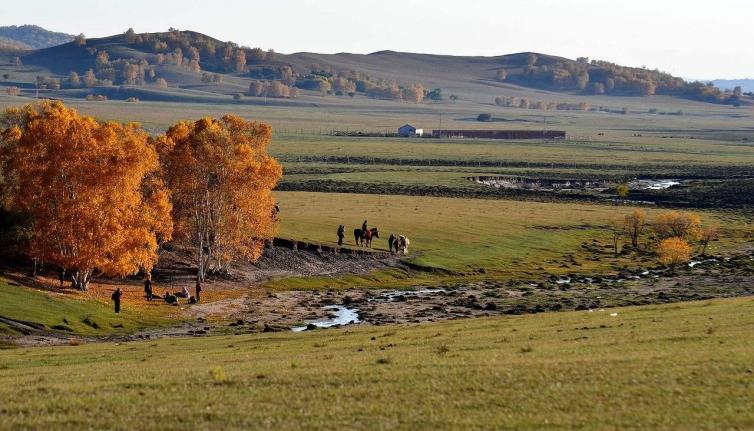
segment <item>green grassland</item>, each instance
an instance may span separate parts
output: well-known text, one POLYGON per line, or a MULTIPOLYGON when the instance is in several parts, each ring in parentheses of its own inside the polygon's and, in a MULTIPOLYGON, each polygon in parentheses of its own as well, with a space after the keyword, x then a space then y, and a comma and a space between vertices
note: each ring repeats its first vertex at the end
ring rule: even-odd
MULTIPOLYGON (((364 219, 381 230, 381 238, 373 243, 376 249, 386 250, 389 233, 404 234, 411 240, 411 261, 417 264, 448 271, 457 275, 482 272, 489 276, 528 278, 545 274, 562 274, 570 271, 587 272, 613 271, 624 266, 655 265, 652 257, 636 258, 632 256, 613 259, 611 249, 597 252, 581 246, 596 240, 603 245, 610 244, 610 234, 607 227, 613 219, 619 219, 631 211, 632 207, 582 204, 548 203, 423 197, 293 192, 277 192, 282 207, 280 236, 330 244, 336 242, 335 231, 339 223, 348 226, 346 244, 352 243, 352 229, 360 226, 364 219), (579 265, 572 265, 570 256, 574 257, 579 265)), ((314 277, 285 279, 269 284, 277 288, 346 287, 357 285, 379 285, 401 283, 420 283, 420 278, 395 280, 405 275, 388 272, 388 277, 377 275, 366 277, 320 278, 314 277)), ((729 252, 749 240, 750 230, 747 218, 732 213, 704 212, 705 222, 726 226, 723 238, 713 246, 712 253, 729 252)), ((649 210, 650 219, 659 210, 649 210)))
POLYGON ((4 429, 333 429, 594 429, 748 429, 754 427, 754 370, 754 299, 747 297, 670 305, 560 313, 531 316, 480 319, 387 328, 362 327, 297 334, 287 333, 229 336, 9 350, 0 354, 0 398, 4 429))
MULTIPOLYGON (((130 307, 115 315, 111 303, 82 298, 76 298, 60 292, 51 292, 21 287, 16 284, 0 278, 0 316, 5 318, 42 324, 47 331, 52 330, 62 334, 67 333, 86 336, 95 336, 130 333, 142 328, 175 324, 175 320, 167 317, 162 313, 140 307, 136 310, 130 307)), ((0 323, 0 333, 13 333, 13 329, 6 325, 0 323)))

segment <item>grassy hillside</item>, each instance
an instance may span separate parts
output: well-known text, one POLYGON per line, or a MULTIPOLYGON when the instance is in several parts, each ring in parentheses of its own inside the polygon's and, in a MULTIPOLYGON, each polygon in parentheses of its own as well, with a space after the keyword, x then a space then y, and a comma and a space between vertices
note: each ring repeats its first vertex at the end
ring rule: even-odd
POLYGON ((298 53, 286 55, 243 47, 192 31, 174 31, 162 33, 128 33, 68 43, 28 53, 23 56, 24 63, 45 69, 58 78, 63 89, 53 94, 83 97, 79 85, 65 80, 69 73, 75 72, 82 76, 92 68, 98 81, 86 85, 87 92, 102 92, 112 85, 138 87, 131 95, 107 93, 110 98, 140 97, 150 100, 171 100, 168 94, 144 90, 156 87, 159 79, 164 79, 173 91, 172 98, 186 102, 221 96, 229 97, 241 92, 254 97, 248 85, 253 81, 273 82, 286 89, 284 93, 264 91, 271 99, 287 98, 289 87, 299 90, 295 98, 327 94, 332 98, 351 98, 357 95, 378 99, 414 101, 410 88, 415 84, 423 86, 425 101, 440 102, 471 100, 490 104, 496 96, 523 98, 553 106, 570 104, 571 109, 579 104, 593 104, 595 96, 614 98, 660 94, 731 105, 751 104, 750 97, 733 95, 702 84, 688 84, 681 79, 656 71, 632 68, 586 59, 575 60, 539 53, 520 53, 490 57, 449 56, 382 51, 366 55, 298 53), (437 88, 443 91, 431 97, 429 91, 437 88))
POLYGON ((467 320, 424 325, 267 334, 12 350, 0 354, 0 396, 5 427, 59 429, 82 428, 111 429, 333 429, 459 429, 748 429, 754 427, 752 364, 754 357, 754 300, 750 297, 673 305, 574 312, 518 317, 467 320))
POLYGON ((19 26, 14 25, 10 26, 0 26, 0 38, 2 38, 17 42, 31 49, 40 49, 47 48, 69 42, 73 40, 74 36, 63 33, 50 31, 35 25, 23 25, 19 26))

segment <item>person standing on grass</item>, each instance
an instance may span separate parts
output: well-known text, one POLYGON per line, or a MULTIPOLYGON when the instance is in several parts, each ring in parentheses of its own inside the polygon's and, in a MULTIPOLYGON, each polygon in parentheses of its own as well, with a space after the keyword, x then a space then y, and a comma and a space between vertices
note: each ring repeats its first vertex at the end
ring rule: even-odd
POLYGON ((60 288, 62 289, 64 284, 65 278, 65 269, 61 269, 59 273, 58 279, 60 284, 60 288))
POLYGON ((117 288, 115 292, 112 294, 111 298, 114 302, 114 309, 115 313, 120 313, 121 305, 121 299, 122 293, 120 288, 117 288))
POLYGON ((338 242, 338 246, 342 246, 343 241, 345 234, 345 229, 344 225, 340 224, 337 230, 338 242))
POLYGON ((148 274, 145 278, 144 283, 144 290, 146 297, 148 301, 152 301, 153 299, 153 290, 151 280, 151 278, 148 274))
POLYGON ((200 302, 200 294, 202 290, 202 286, 200 281, 198 279, 195 286, 195 299, 197 303, 200 302))

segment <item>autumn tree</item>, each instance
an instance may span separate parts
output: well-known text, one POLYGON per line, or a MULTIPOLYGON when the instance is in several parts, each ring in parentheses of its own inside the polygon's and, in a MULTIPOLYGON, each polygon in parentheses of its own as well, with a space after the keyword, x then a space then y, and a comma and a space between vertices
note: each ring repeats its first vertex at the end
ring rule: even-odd
POLYGON ((246 55, 244 49, 237 49, 234 54, 233 58, 234 70, 239 73, 246 71, 246 55))
POLYGON ((19 87, 15 86, 10 86, 12 87, 6 87, 5 89, 6 93, 10 96, 16 96, 20 95, 21 92, 19 87))
POLYGON ((77 72, 73 71, 71 72, 70 72, 69 76, 66 82, 67 86, 71 88, 76 88, 80 86, 81 84, 81 80, 77 72))
POLYGON ((89 88, 96 86, 97 82, 96 76, 95 75, 92 69, 89 69, 85 74, 83 80, 84 85, 89 88))
POLYGON ((66 107, 60 102, 45 102, 6 111, 5 120, 8 127, 3 130, 0 157, 8 205, 11 210, 29 215, 33 225, 28 254, 70 271, 75 285, 85 291, 95 271, 112 276, 125 276, 143 270, 149 271, 157 260, 158 243, 170 239, 172 232, 169 195, 156 175, 159 167, 157 150, 149 143, 147 133, 137 125, 98 121, 66 107))
POLYGON ((74 38, 74 43, 78 46, 82 46, 86 45, 86 38, 84 34, 82 33, 81 33, 74 38))
POLYGON ((208 270, 225 271, 229 262, 241 258, 256 260, 262 253, 264 242, 274 236, 275 224, 272 216, 274 204, 272 190, 282 175, 281 166, 266 152, 273 133, 268 125, 255 122, 247 122, 237 116, 227 115, 220 120, 205 118, 195 122, 181 122, 169 128, 165 135, 157 138, 165 181, 172 193, 177 238, 196 249, 198 280, 203 280, 208 270))
POLYGON ((646 222, 646 214, 643 210, 637 209, 624 217, 624 227, 626 232, 631 240, 632 247, 637 247, 639 238, 644 229, 646 222))
POLYGON ((688 262, 690 260, 691 252, 691 247, 686 240, 678 237, 669 237, 660 242, 657 250, 658 258, 660 262, 673 268, 677 265, 688 262))
POLYGON ((658 215, 654 223, 654 228, 659 237, 664 239, 674 237, 680 238, 687 241, 694 239, 698 239, 701 232, 701 219, 698 215, 688 212, 668 211, 658 215))
POLYGON ((496 73, 496 80, 502 82, 504 82, 507 78, 508 75, 506 69, 501 69, 498 69, 496 73))
POLYGON ((256 81, 251 81, 249 85, 249 94, 252 96, 258 97, 264 95, 264 94, 266 90, 266 86, 264 82, 254 80, 256 81))
POLYGON ((160 88, 168 88, 168 84, 166 80, 163 78, 157 78, 156 81, 156 85, 160 88))

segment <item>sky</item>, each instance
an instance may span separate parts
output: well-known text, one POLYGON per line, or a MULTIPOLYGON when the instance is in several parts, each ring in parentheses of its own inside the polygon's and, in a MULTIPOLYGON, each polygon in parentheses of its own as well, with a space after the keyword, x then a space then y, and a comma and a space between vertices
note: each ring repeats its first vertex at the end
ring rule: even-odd
POLYGON ((139 0, 117 1, 91 0, 35 0, 32 6, 3 8, 0 25, 36 24, 51 30, 96 37, 121 33, 130 27, 139 32, 165 31, 170 27, 201 32, 222 40, 287 53, 304 51, 323 53, 367 53, 384 50, 441 54, 490 56, 529 51, 574 58, 583 56, 627 65, 655 68, 687 78, 705 79, 754 77, 754 0, 718 0, 714 2, 695 0, 433 0, 203 0, 139 0))

